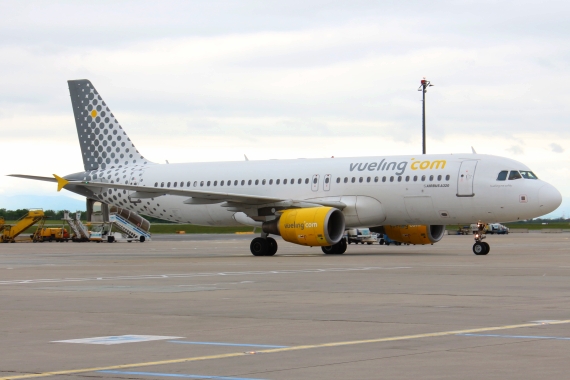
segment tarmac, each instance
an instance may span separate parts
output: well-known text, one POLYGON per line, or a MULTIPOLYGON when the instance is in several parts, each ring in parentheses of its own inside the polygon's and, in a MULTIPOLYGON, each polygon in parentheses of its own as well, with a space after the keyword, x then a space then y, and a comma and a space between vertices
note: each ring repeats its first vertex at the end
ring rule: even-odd
POLYGON ((252 235, 210 235, 156 236, 154 241, 143 243, 76 243, 0 244, 0 379, 50 378, 55 379, 277 379, 564 379, 570 372, 570 233, 488 236, 492 251, 486 256, 475 256, 471 250, 473 239, 469 236, 448 236, 433 246, 410 246, 350 245, 345 255, 324 255, 319 248, 302 247, 278 240, 279 250, 275 257, 254 257, 248 252, 252 235))

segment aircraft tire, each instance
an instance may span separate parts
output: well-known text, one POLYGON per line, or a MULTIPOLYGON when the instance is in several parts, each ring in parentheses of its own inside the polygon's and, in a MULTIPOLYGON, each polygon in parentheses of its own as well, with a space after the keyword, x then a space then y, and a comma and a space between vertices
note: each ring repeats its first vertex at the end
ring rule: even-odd
POLYGON ((488 252, 485 247, 484 243, 480 242, 476 242, 473 246, 473 252, 477 255, 486 255, 488 252))
POLYGON ((271 256, 275 255, 278 249, 278 247, 277 243, 274 238, 268 237, 267 236, 266 240, 268 244, 268 250, 265 256, 271 256))
POLYGON ((333 245, 331 246, 322 246, 321 249, 323 252, 324 253, 329 255, 332 254, 337 254, 337 245, 333 245))
POLYGON ((260 237, 256 238, 254 238, 250 244, 250 249, 251 253, 255 256, 265 256, 269 249, 269 244, 266 239, 264 239, 260 237))
POLYGON ((485 255, 489 253, 490 251, 490 245, 486 242, 482 242, 483 246, 484 244, 485 249, 485 253, 484 253, 485 255))

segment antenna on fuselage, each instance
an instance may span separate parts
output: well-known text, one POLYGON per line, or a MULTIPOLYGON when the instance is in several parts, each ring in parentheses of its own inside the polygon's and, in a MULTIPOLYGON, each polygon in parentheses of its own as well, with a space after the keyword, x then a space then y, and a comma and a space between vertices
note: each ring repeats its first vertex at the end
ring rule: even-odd
POLYGON ((423 96, 422 105, 422 154, 426 154, 426 137, 425 114, 425 96, 428 87, 434 86, 430 81, 426 80, 426 76, 422 78, 420 88, 419 86, 418 91, 422 91, 423 96))

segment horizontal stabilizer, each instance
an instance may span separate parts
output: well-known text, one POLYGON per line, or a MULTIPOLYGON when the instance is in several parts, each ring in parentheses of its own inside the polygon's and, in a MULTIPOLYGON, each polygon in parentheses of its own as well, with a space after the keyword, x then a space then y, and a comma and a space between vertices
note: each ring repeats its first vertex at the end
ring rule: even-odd
POLYGON ((56 178, 52 177, 45 177, 28 175, 16 174, 10 174, 8 176, 21 178, 35 180, 50 182, 56 183, 57 182, 56 178))

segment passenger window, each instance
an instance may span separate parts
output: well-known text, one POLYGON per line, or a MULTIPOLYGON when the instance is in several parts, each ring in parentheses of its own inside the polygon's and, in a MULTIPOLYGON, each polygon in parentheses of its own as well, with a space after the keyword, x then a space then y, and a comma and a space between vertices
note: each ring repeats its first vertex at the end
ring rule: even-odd
POLYGON ((531 171, 522 171, 521 169, 520 173, 524 179, 531 179, 536 180, 539 178, 531 171))
POLYGON ((313 183, 316 184, 317 184, 317 180, 316 176, 313 180, 313 183))
POLYGON ((288 181, 287 179, 284 179, 283 182, 284 185, 286 185, 288 181))
POLYGON ((351 182, 354 183, 355 183, 355 177, 352 177, 351 182))
POLYGON ((398 182, 401 182, 402 178, 402 176, 398 176, 398 182))
POLYGON ((309 178, 306 178, 305 180, 305 184, 309 184, 309 178))
POLYGON ((504 170, 505 171, 502 171, 498 174, 497 181, 505 181, 507 179, 508 171, 504 170))
POLYGON ((164 187, 164 182, 162 182, 161 185, 161 187, 164 187))
POLYGON ((509 178, 507 179, 512 180, 521 179, 522 177, 518 171, 511 170, 509 174, 509 178))
POLYGON ((266 180, 264 178, 262 181, 262 185, 265 185, 266 184, 266 180))
POLYGON ((234 186, 237 186, 238 184, 238 180, 235 180, 234 182, 234 186))
POLYGON ((390 182, 393 182, 394 180, 394 176, 390 176, 390 182))
POLYGON ((259 180, 257 178, 255 181, 255 185, 258 185, 259 184, 259 180))
POLYGON ((341 181, 340 177, 337 177, 337 179, 336 183, 340 183, 341 181))
POLYGON ((363 177, 360 177, 359 180, 360 183, 364 182, 363 181, 363 177))
POLYGON ((327 185, 330 181, 330 178, 328 177, 325 178, 325 182, 327 185))
POLYGON ((382 178, 382 182, 386 182, 386 176, 383 176, 382 178))
POLYGON ((171 183, 169 181, 167 184, 167 187, 170 187, 171 183))
POLYGON ((200 187, 203 187, 204 185, 204 181, 201 181, 200 183, 200 187))
POLYGON ((155 183, 154 187, 158 187, 158 183, 155 183))
POLYGON ((180 182, 180 187, 184 187, 184 182, 180 182))
POLYGON ((173 187, 177 187, 177 182, 174 182, 173 185, 173 187))
POLYGON ((414 175, 413 180, 415 183, 418 179, 418 177, 416 176, 415 177, 414 175))
POLYGON ((195 180, 193 186, 196 187, 197 187, 198 182, 196 181, 195 180))
POLYGON ((433 181, 434 177, 435 176, 431 175, 430 174, 429 181, 433 181))
POLYGON ((224 182, 223 179, 220 183, 220 186, 224 186, 224 182))
POLYGON ((348 177, 345 177, 344 179, 344 183, 348 183, 348 177))
POLYGON ((421 178, 421 181, 425 181, 426 180, 426 176, 424 174, 421 178))
POLYGON ((191 182, 189 180, 187 183, 187 187, 190 187, 191 186, 191 182))
POLYGON ((217 186, 217 181, 214 181, 213 186, 217 186))
POLYGON ((367 177, 367 181, 368 183, 371 182, 371 177, 367 177))
POLYGON ((252 180, 248 180, 248 185, 251 185, 252 184, 252 180))
POLYGON ((442 176, 440 175, 438 175, 437 180, 440 181, 442 180, 442 176))
POLYGON ((374 182, 378 183, 377 182, 379 181, 379 177, 377 175, 374 180, 374 182))
POLYGON ((409 176, 406 176, 405 181, 408 182, 409 182, 410 178, 409 176))
POLYGON ((301 184, 302 183, 302 179, 300 177, 298 180, 298 184, 301 184))
POLYGON ((293 179, 295 178, 291 179, 290 183, 293 185, 294 185, 295 180, 293 179))
POLYGON ((445 179, 447 180, 445 181, 449 181, 450 179, 450 175, 446 175, 445 179))
POLYGON ((227 186, 231 186, 231 180, 228 180, 227 182, 227 186))
POLYGON ((207 186, 209 187, 211 183, 211 181, 207 181, 207 186))
POLYGON ((269 181, 269 185, 272 185, 273 184, 273 180, 271 178, 269 181))

